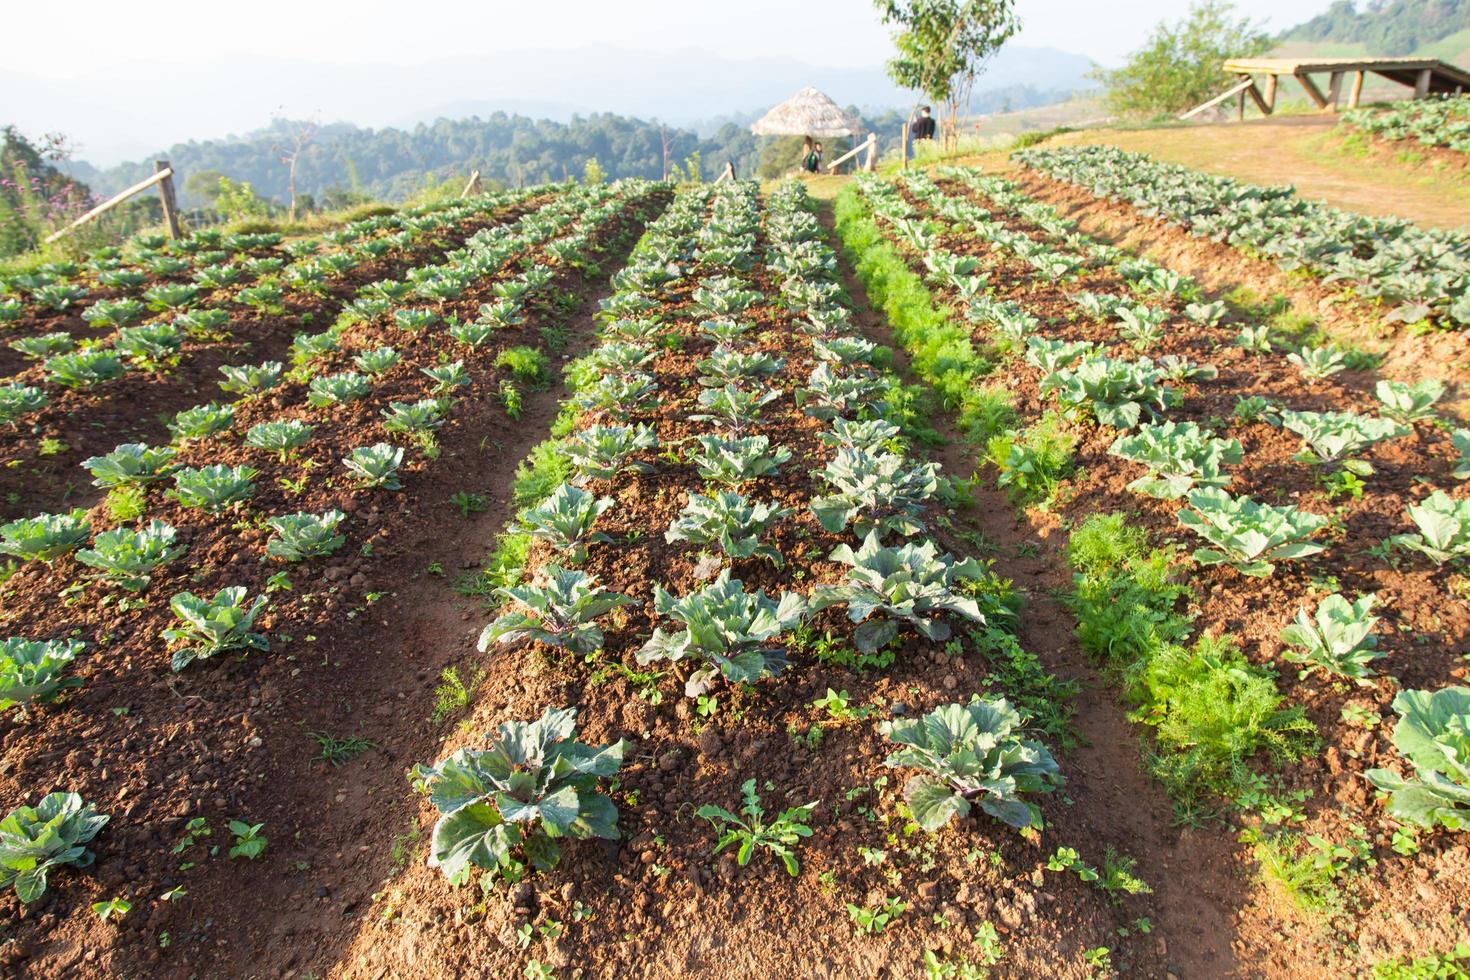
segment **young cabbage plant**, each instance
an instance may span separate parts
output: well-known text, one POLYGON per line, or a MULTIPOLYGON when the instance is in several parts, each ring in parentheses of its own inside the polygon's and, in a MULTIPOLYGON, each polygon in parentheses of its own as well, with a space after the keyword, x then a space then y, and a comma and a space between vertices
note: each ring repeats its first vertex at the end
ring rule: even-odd
POLYGON ((632 454, 657 448, 658 442, 653 429, 644 423, 635 426, 621 425, 596 425, 576 431, 567 442, 566 452, 581 479, 611 479, 624 470, 640 473, 651 472, 652 466, 631 461, 632 454))
POLYGON ((579 654, 590 654, 602 649, 604 632, 596 620, 615 608, 640 604, 635 599, 603 588, 586 572, 551 564, 544 567, 539 577, 543 584, 526 584, 496 589, 496 595, 519 606, 502 613, 481 632, 477 648, 484 653, 495 643, 506 645, 529 639, 579 654))
POLYGON ((1119 322, 1117 333, 1138 351, 1146 350, 1162 339, 1164 325, 1168 319, 1168 313, 1156 307, 1124 304, 1118 307, 1115 314, 1119 322))
POLYGON ((535 538, 545 540, 561 553, 568 562, 575 565, 586 560, 588 544, 611 542, 611 538, 603 532, 593 530, 593 525, 600 516, 615 505, 612 497, 597 498, 592 493, 563 482, 541 502, 523 511, 519 520, 522 529, 535 538))
POLYGON ((442 425, 450 406, 449 400, 429 398, 410 404, 395 401, 390 403, 388 408, 381 410, 384 428, 387 432, 406 435, 413 435, 432 431, 442 425))
POLYGON ((656 660, 682 661, 687 655, 703 661, 685 683, 685 694, 691 698, 707 692, 719 675, 731 683, 753 683, 764 676, 777 674, 788 663, 784 652, 765 645, 800 624, 806 612, 806 601, 797 593, 783 592, 777 600, 769 597, 762 591, 747 594, 742 583, 725 569, 710 585, 677 599, 657 584, 654 589, 656 613, 682 625, 684 629, 667 632, 660 626, 637 655, 638 662, 645 665, 656 660))
POLYGON ((1152 472, 1128 484, 1128 490, 1162 499, 1178 499, 1195 487, 1224 487, 1232 478, 1222 471, 1223 467, 1240 464, 1243 457, 1243 447, 1237 439, 1221 439, 1192 422, 1168 422, 1142 425, 1135 433, 1118 437, 1110 447, 1108 454, 1146 466, 1152 472))
POLYGON ((1421 420, 1428 420, 1437 417, 1432 407, 1444 395, 1445 385, 1436 379, 1427 379, 1411 385, 1403 382, 1379 380, 1375 388, 1376 396, 1383 407, 1382 415, 1405 426, 1421 420))
POLYGON ((177 673, 196 660, 208 659, 220 653, 238 649, 269 651, 269 642, 263 634, 252 631, 254 621, 266 604, 266 597, 257 597, 252 606, 246 603, 247 590, 242 585, 220 589, 213 598, 203 598, 186 591, 175 595, 170 602, 170 608, 181 625, 163 630, 164 638, 178 647, 172 652, 171 669, 177 673))
POLYGON ((51 702, 62 690, 79 686, 83 683, 79 678, 65 676, 68 669, 84 648, 82 641, 70 640, 33 641, 20 637, 11 637, 0 641, 0 713, 16 707, 24 717, 33 705, 51 702))
MULTIPOLYGON (((1453 466, 1451 475, 1456 479, 1461 480, 1470 479, 1470 429, 1459 428, 1452 431, 1452 446, 1458 454, 1458 458, 1453 466)), ((4 409, 0 409, 1 414, 4 409)))
POLYGON ((767 850, 780 859, 788 874, 794 877, 799 874, 799 864, 793 849, 803 839, 811 836, 813 831, 807 823, 820 800, 787 808, 768 822, 756 789, 756 780, 752 777, 742 784, 743 805, 740 816, 713 804, 701 805, 694 815, 709 822, 721 833, 711 854, 717 854, 732 844, 739 844, 736 854, 737 864, 741 867, 747 866, 757 848, 767 850))
POLYGON ((48 563, 80 547, 90 537, 90 527, 85 510, 78 508, 66 514, 44 514, 31 518, 22 518, 0 526, 0 554, 10 555, 26 561, 38 560, 48 563))
POLYGON ((1408 506, 1407 515, 1420 531, 1416 534, 1395 535, 1388 540, 1396 546, 1417 551, 1430 558, 1437 566, 1453 560, 1470 558, 1470 500, 1458 500, 1441 491, 1437 490, 1422 502, 1408 506))
POLYGON ((250 447, 277 453, 280 461, 284 462, 291 450, 305 445, 309 440, 316 427, 299 420, 292 420, 258 423, 247 431, 244 442, 250 447))
POLYGON ((0 424, 13 425, 26 415, 38 411, 49 403, 49 396, 38 387, 11 382, 0 386, 0 424))
POLYGON ((698 448, 690 450, 689 457, 703 479, 733 489, 755 479, 773 474, 792 457, 790 451, 783 446, 771 450, 768 436, 752 436, 741 438, 726 438, 715 435, 696 436, 698 448))
POLYGON ((187 546, 177 544, 177 530, 163 522, 154 519, 138 531, 120 528, 100 533, 95 538, 91 548, 78 551, 76 557, 80 563, 99 570, 101 579, 126 590, 136 592, 147 588, 154 572, 186 551, 187 546))
POLYGON ((343 511, 332 509, 321 514, 299 513, 274 517, 266 522, 275 533, 267 545, 267 555, 293 563, 313 558, 330 556, 345 542, 345 536, 335 532, 346 516, 343 511))
POLYGON ((89 458, 80 464, 92 474, 94 486, 111 489, 115 487, 143 485, 155 482, 169 475, 173 468, 172 462, 178 451, 171 446, 151 447, 142 443, 120 444, 107 455, 89 458))
POLYGON ((798 399, 806 414, 825 420, 854 414, 862 410, 876 405, 875 398, 885 387, 884 380, 867 372, 840 375, 833 370, 832 365, 824 363, 817 366, 810 374, 807 387, 798 392, 798 399))
POLYGON ((731 385, 716 388, 706 388, 699 393, 698 402, 703 411, 689 416, 690 421, 709 422, 721 427, 737 438, 750 426, 759 420, 765 407, 779 398, 783 392, 778 388, 761 391, 748 390, 731 385))
POLYGON ((177 499, 181 506, 200 509, 213 513, 222 511, 249 498, 254 492, 254 479, 260 472, 248 466, 230 467, 216 464, 200 468, 182 468, 173 472, 175 487, 166 494, 177 499))
POLYGON ((232 405, 212 403, 179 411, 168 425, 170 431, 178 442, 183 443, 193 440, 203 439, 228 429, 234 422, 234 409, 232 405))
POLYGON ((813 499, 811 507, 824 529, 832 533, 840 533, 850 525, 858 537, 867 537, 870 533, 911 535, 923 532, 924 526, 917 519, 925 504, 938 491, 938 466, 932 463, 909 464, 904 456, 888 452, 869 453, 851 449, 840 449, 821 475, 838 493, 813 499))
POLYGON ((1294 458, 1301 462, 1331 470, 1338 467, 1359 476, 1370 476, 1375 471, 1369 462, 1351 457, 1377 442, 1410 434, 1409 428, 1391 420, 1359 415, 1349 412, 1301 412, 1283 409, 1281 417, 1283 427, 1303 438, 1304 447, 1294 458))
POLYGON ((740 385, 745 382, 758 382, 777 374, 784 368, 785 361, 762 352, 741 353, 725 348, 717 348, 709 358, 696 363, 696 368, 699 372, 698 383, 706 387, 721 387, 728 384, 740 385))
POLYGON ((91 387, 120 376, 124 373, 125 367, 116 353, 109 350, 94 349, 74 353, 57 355, 48 359, 44 365, 48 380, 65 387, 76 389, 91 387))
POLYGON ((1394 748, 1414 767, 1414 776, 1406 778, 1388 769, 1370 769, 1364 774, 1374 787, 1389 794, 1388 815, 1411 825, 1430 828, 1440 826, 1452 831, 1470 829, 1470 687, 1452 686, 1432 692, 1425 690, 1403 690, 1393 700, 1393 709, 1400 717, 1393 731, 1394 748))
POLYGON ((816 612, 834 605, 846 604, 851 622, 859 624, 852 640, 860 652, 871 654, 890 644, 899 634, 899 621, 906 621, 927 638, 939 643, 950 638, 952 630, 941 614, 954 613, 984 625, 986 618, 975 599, 958 591, 962 582, 980 580, 984 569, 971 557, 958 562, 950 555, 939 556, 934 541, 910 542, 897 547, 882 547, 877 530, 870 531, 856 553, 846 544, 840 545, 831 553, 830 559, 850 566, 844 584, 816 586, 810 606, 816 612), (875 613, 883 614, 879 619, 869 619, 875 613))
POLYGON ((1235 345, 1250 353, 1267 354, 1272 351, 1271 330, 1267 324, 1242 326, 1235 339, 1235 345))
POLYGON ((1376 597, 1370 592, 1351 602, 1339 594, 1328 595, 1318 604, 1314 617, 1304 609, 1298 609, 1295 622, 1282 630, 1280 637, 1282 642, 1294 648, 1283 653, 1283 659, 1304 665, 1300 675, 1305 677, 1314 670, 1321 670, 1329 675, 1351 679, 1360 685, 1368 686, 1374 673, 1368 664, 1386 655, 1376 650, 1377 638, 1372 631, 1377 619, 1370 612, 1376 597))
POLYGON ((882 723, 882 733, 903 747, 886 759, 883 765, 894 768, 916 768, 923 771, 907 780, 903 793, 916 822, 929 833, 940 831, 955 817, 965 818, 976 802, 984 813, 1018 830, 1043 827, 1038 806, 1020 796, 1024 793, 1049 793, 1065 783, 1052 753, 1042 743, 1024 737, 1025 718, 1003 697, 978 698, 967 705, 946 704, 920 718, 894 720, 882 723))
POLYGON ((470 386, 471 378, 462 361, 455 361, 450 363, 427 368, 421 368, 420 372, 435 382, 433 390, 435 394, 443 395, 457 388, 470 386))
POLYGON ((855 365, 871 363, 877 351, 877 344, 858 337, 844 336, 825 340, 817 338, 812 341, 813 353, 821 360, 839 364, 855 365))
POLYGON ((576 406, 584 411, 595 414, 604 413, 615 421, 626 421, 633 415, 651 412, 657 407, 659 387, 655 379, 647 374, 637 373, 628 375, 606 375, 582 390, 575 401, 576 406))
POLYGON ((369 375, 375 376, 381 374, 401 362, 401 356, 392 346, 384 346, 373 350, 366 351, 354 356, 353 363, 361 371, 369 375))
MULTIPOLYGON (((1051 375, 1055 374, 1084 358, 1093 354, 1096 345, 1089 341, 1078 341, 1072 342, 1036 337, 1032 337, 1027 340, 1025 359, 1027 363, 1051 375)), ((1047 393, 1044 389, 1042 395, 1047 393)))
POLYGON ((824 444, 871 454, 888 449, 901 434, 899 427, 883 419, 853 421, 838 416, 831 420, 830 429, 819 436, 824 444))
POLYGON ((781 554, 776 548, 761 543, 761 538, 767 535, 774 524, 790 512, 786 509, 750 501, 737 491, 723 491, 710 496, 691 494, 687 505, 665 534, 666 542, 686 541, 700 548, 719 547, 731 560, 740 560, 756 556, 765 558, 779 568, 784 564, 781 554))
POLYGON ((34 903, 45 894, 50 871, 65 866, 85 868, 93 863, 95 856, 86 846, 108 822, 110 817, 99 813, 77 793, 57 792, 46 795, 36 806, 20 805, 0 821, 0 889, 14 885, 18 899, 27 904, 34 903))
POLYGON ((432 833, 429 866, 441 870, 453 885, 466 884, 474 866, 514 880, 522 876, 526 862, 540 871, 550 871, 560 861, 564 840, 618 839, 617 810, 612 800, 598 792, 598 780, 614 777, 622 765, 627 746, 624 741, 596 748, 576 741, 576 709, 549 709, 536 722, 503 722, 495 734, 486 735, 487 749, 459 749, 435 767, 414 766, 414 782, 440 813, 432 833))
POLYGON ((128 357, 140 366, 151 367, 178 353, 183 343, 183 338, 178 328, 171 324, 156 323, 120 329, 114 341, 114 349, 128 357))
POLYGON ((1193 490, 1188 496, 1188 507, 1178 512, 1179 523, 1202 537, 1214 547, 1197 549, 1192 556, 1202 565, 1228 564, 1242 574, 1253 577, 1267 577, 1275 571, 1275 562, 1302 558, 1324 551, 1324 546, 1313 543, 1310 538, 1329 523, 1326 518, 1294 507, 1262 504, 1245 497, 1236 498, 1219 488, 1193 490))
POLYGON ((1146 358, 1133 362, 1100 356, 1084 359, 1076 368, 1060 369, 1042 380, 1043 388, 1056 394, 1062 404, 1071 408, 1087 408, 1099 423, 1122 429, 1130 429, 1137 426, 1145 408, 1154 416, 1177 402, 1177 392, 1161 384, 1162 371, 1146 358))
POLYGON ((343 372, 335 374, 313 377, 308 388, 308 401, 312 406, 321 407, 347 403, 364 397, 369 393, 371 385, 370 380, 366 376, 352 372, 343 372))
POLYGON ((1343 351, 1335 348, 1303 347, 1299 351, 1288 354, 1288 361, 1297 367, 1304 377, 1310 380, 1320 380, 1346 369, 1346 357, 1343 351))
POLYGON ((9 346, 28 359, 37 360, 44 360, 59 354, 70 352, 75 348, 75 341, 70 334, 63 331, 27 337, 10 342, 9 346))
POLYGON ((378 443, 371 446, 354 448, 342 461, 349 473, 356 477, 360 486, 395 491, 401 488, 399 473, 404 457, 404 449, 385 443, 378 443))
POLYGON ((257 365, 234 366, 230 365, 221 366, 220 370, 225 376, 225 380, 218 383, 219 387, 226 392, 245 396, 253 396, 275 388, 280 384, 284 371, 284 365, 278 361, 267 361, 257 365))

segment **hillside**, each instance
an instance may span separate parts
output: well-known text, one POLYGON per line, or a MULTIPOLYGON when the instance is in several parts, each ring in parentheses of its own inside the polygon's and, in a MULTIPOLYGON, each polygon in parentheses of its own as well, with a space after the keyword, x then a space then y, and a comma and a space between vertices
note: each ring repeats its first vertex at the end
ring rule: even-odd
POLYGON ((1310 44, 1316 54, 1349 56, 1364 53, 1386 56, 1403 56, 1425 52, 1433 46, 1437 57, 1454 57, 1469 46, 1470 33, 1457 41, 1450 36, 1470 31, 1470 0, 1374 0, 1361 8, 1352 0, 1336 0, 1327 11, 1282 34, 1280 39, 1294 48, 1303 43, 1310 44), (1452 50, 1445 50, 1443 42, 1449 40, 1452 50))
MULTIPOLYGON (((697 150, 707 176, 714 176, 728 159, 743 177, 757 174, 765 146, 749 134, 747 121, 762 113, 745 113, 690 128, 661 127, 658 121, 606 113, 572 117, 568 123, 486 110, 484 104, 460 104, 456 110, 483 112, 404 127, 373 129, 340 122, 321 127, 298 165, 297 191, 319 198, 331 191, 348 190, 396 201, 432 179, 449 179, 478 169, 486 179, 508 184, 553 181, 580 174, 588 160, 595 157, 612 177, 659 177, 663 171, 663 134, 668 135, 670 161, 680 163, 697 150)), ((286 171, 277 148, 288 142, 288 123, 277 119, 270 127, 241 136, 176 144, 137 161, 100 169, 82 160, 68 164, 67 171, 99 193, 113 193, 151 173, 151 159, 166 158, 185 176, 211 170, 252 184, 261 195, 283 203, 288 196, 286 171)), ((1063 102, 1069 93, 1014 85, 977 94, 972 102, 977 113, 1014 110, 1063 102)), ((893 109, 869 113, 850 107, 871 129, 885 136, 896 131, 902 117, 893 109)), ((205 202, 185 186, 182 204, 197 207, 205 202)))

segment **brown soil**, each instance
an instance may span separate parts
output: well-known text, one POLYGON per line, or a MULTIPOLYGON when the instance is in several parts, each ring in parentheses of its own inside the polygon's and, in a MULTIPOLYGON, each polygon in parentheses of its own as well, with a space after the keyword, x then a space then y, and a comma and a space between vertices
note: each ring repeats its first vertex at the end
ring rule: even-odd
POLYGON ((1263 299, 1281 297, 1289 302, 1293 311, 1337 338, 1384 355, 1380 375, 1405 382, 1437 377, 1452 387, 1441 403, 1452 414, 1470 418, 1470 334, 1438 331, 1415 336, 1384 321, 1386 312, 1307 276, 1287 274, 1268 261, 1252 259, 1233 247, 1193 235, 1168 223, 1139 214, 1131 204, 1100 199, 1084 189, 1048 178, 1030 170, 1023 170, 1014 175, 1019 190, 1056 208, 1063 216, 1077 222, 1080 230, 1102 241, 1142 254, 1198 281, 1207 291, 1222 295, 1243 288, 1263 299))
MULTIPOLYGON (((1177 317, 1165 339, 1147 352, 1154 357, 1173 353, 1220 368, 1216 379, 1178 385, 1184 400, 1168 417, 1228 430, 1245 446, 1245 463, 1234 470, 1230 491, 1335 517, 1329 549, 1309 560, 1282 564, 1269 580, 1248 580, 1223 567, 1189 569, 1197 600, 1189 609, 1202 633, 1229 634, 1255 662, 1274 664, 1282 648, 1277 636, 1299 607, 1334 589, 1349 594, 1378 593, 1383 671, 1407 687, 1436 687, 1463 682, 1469 673, 1461 654, 1470 638, 1470 607, 1454 593, 1455 574, 1412 559, 1386 561, 1367 552, 1386 536, 1409 530, 1403 508, 1437 486, 1451 488, 1447 468, 1453 456, 1442 433, 1421 424, 1409 437, 1380 445, 1366 453, 1377 469, 1361 499, 1329 500, 1306 467, 1289 459, 1301 445, 1298 437, 1263 423, 1228 424, 1237 395, 1261 395, 1295 409, 1373 411, 1372 377, 1351 371, 1309 384, 1280 356, 1250 356, 1231 345, 1239 323, 1206 330, 1177 317)), ((1275 937, 1294 927, 1283 903, 1265 888, 1241 882, 1249 897, 1236 926, 1234 942, 1243 963, 1274 976, 1319 976, 1360 955, 1368 961, 1413 950, 1451 948, 1470 905, 1470 866, 1464 845, 1443 834, 1426 838, 1420 855, 1403 859, 1386 848, 1392 827, 1360 773, 1369 767, 1397 765, 1388 720, 1367 730, 1343 723, 1340 710, 1348 703, 1370 708, 1387 719, 1396 684, 1390 676, 1357 690, 1315 679, 1297 682, 1293 664, 1281 664, 1281 684, 1291 703, 1302 705, 1321 731, 1323 751, 1282 769, 1286 787, 1310 791, 1304 830, 1337 841, 1367 834, 1379 863, 1349 881, 1354 920, 1313 920, 1287 957, 1275 937), (1347 927, 1358 948, 1344 947, 1341 929, 1347 927), (1431 906, 1422 902, 1425 889, 1436 898, 1431 906)), ((1033 526, 1051 533, 1094 513, 1123 511, 1162 540, 1176 540, 1189 549, 1198 543, 1174 521, 1178 503, 1145 498, 1124 489, 1143 470, 1107 454, 1114 431, 1075 421, 1067 426, 1078 437, 1074 475, 1062 484, 1054 511, 1028 511, 1033 526)), ((1045 337, 1116 344, 1114 329, 1080 315, 1067 296, 1080 289, 1124 295, 1127 285, 1110 271, 1091 272, 1078 284, 1061 284, 1034 277, 1028 266, 998 255, 968 235, 949 233, 942 247, 985 257, 999 298, 1012 300, 1042 318, 1045 337)), ((1047 406, 1038 396, 1039 372, 1018 359, 1006 361, 1006 387, 1015 393, 1022 422, 1036 421, 1047 406)), ((1045 238, 1016 214, 994 212, 1011 227, 1045 238)), ((1121 344, 1117 356, 1136 356, 1121 344)))
MULTIPOLYGON (((219 976, 276 975, 330 963, 375 883, 395 859, 393 841, 408 822, 393 815, 405 761, 434 754, 436 734, 428 722, 439 672, 457 653, 472 625, 435 576, 455 574, 508 514, 511 467, 555 413, 552 394, 527 391, 522 419, 508 419, 498 397, 505 371, 492 365, 499 351, 517 344, 536 345, 542 327, 566 326, 585 337, 591 309, 584 304, 611 268, 589 275, 540 255, 558 274, 551 291, 528 304, 527 323, 476 349, 450 342, 435 330, 410 334, 377 321, 352 327, 328 369, 349 367, 351 347, 392 342, 404 363, 377 377, 370 403, 308 409, 299 383, 282 386, 270 399, 241 404, 241 423, 298 416, 318 426, 311 443, 285 463, 218 438, 180 452, 186 464, 246 462, 260 469, 255 496, 237 516, 209 517, 154 497, 148 515, 174 523, 191 546, 189 555, 154 578, 144 606, 124 609, 95 585, 62 605, 55 597, 84 571, 67 557, 49 569, 27 566, 3 585, 0 628, 5 635, 76 635, 91 642, 75 671, 86 683, 57 704, 0 731, 0 786, 9 800, 29 799, 56 786, 79 792, 113 820, 93 844, 99 860, 88 874, 57 873, 41 905, 24 909, 9 891, 0 900, 1 955, 7 974, 47 977, 90 975, 219 976), (417 370, 443 355, 464 359, 473 379, 438 434, 439 457, 406 461, 402 491, 355 490, 341 477, 339 458, 352 447, 383 439, 376 410, 388 401, 427 398, 429 383, 417 370), (277 571, 287 572, 293 589, 271 595, 272 608, 255 624, 271 635, 272 652, 217 658, 173 675, 160 631, 170 620, 165 597, 185 587, 207 595, 223 584, 243 584, 256 596, 277 571), (332 557, 287 567, 265 558, 261 516, 334 506, 348 512, 347 543, 332 557), (375 749, 338 771, 319 762, 310 732, 370 739, 375 749), (228 819, 264 822, 269 848, 258 861, 228 860, 228 819), (87 906, 115 895, 133 902, 133 912, 113 924, 99 923, 87 906), (449 499, 460 490, 482 493, 489 509, 467 521, 449 499), (213 835, 179 852, 175 849, 192 817, 206 817, 213 835), (158 897, 176 885, 187 893, 171 903, 158 897), (561 312, 570 298, 580 301, 575 316, 561 312)), ((608 264, 623 254, 659 202, 657 197, 631 205, 593 237, 608 264)), ((490 296, 493 276, 443 311, 469 315, 490 296)))

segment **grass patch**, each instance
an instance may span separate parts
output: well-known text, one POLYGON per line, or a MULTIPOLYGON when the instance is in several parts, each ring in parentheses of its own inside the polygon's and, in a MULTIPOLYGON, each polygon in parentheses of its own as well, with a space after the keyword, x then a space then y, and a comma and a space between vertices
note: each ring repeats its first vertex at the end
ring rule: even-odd
POLYGON ((1196 822, 1216 797, 1237 797, 1255 781, 1249 762, 1263 753, 1278 759, 1298 757, 1315 745, 1315 729, 1300 708, 1283 708, 1274 673, 1251 664, 1226 638, 1202 637, 1190 646, 1191 620, 1174 609, 1179 600, 1192 594, 1188 586, 1172 580, 1173 548, 1151 548, 1145 532, 1127 525, 1123 514, 1095 515, 1075 528, 1067 555, 1076 572, 1070 605, 1078 619, 1077 636, 1087 650, 1121 680, 1126 697, 1136 708, 1130 717, 1155 729, 1145 763, 1170 793, 1181 821, 1196 822))
POLYGON ((995 434, 998 417, 1005 417, 996 388, 977 393, 976 382, 994 372, 995 361, 976 349, 966 325, 939 306, 919 275, 913 272, 897 249, 883 236, 856 185, 851 183, 838 194, 833 204, 836 227, 843 249, 874 308, 883 312, 898 342, 909 355, 911 370, 935 391, 944 407, 956 414, 959 429, 981 440, 995 434))

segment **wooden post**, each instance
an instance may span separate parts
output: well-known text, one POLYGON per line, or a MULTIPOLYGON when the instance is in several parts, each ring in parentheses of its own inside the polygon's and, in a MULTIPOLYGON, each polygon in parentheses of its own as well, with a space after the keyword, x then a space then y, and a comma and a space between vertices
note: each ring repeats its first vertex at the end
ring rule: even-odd
POLYGON ((714 183, 719 184, 728 180, 733 181, 736 179, 732 161, 727 161, 722 171, 714 183))
POLYGON ((1307 74, 1297 74, 1295 76, 1316 106, 1320 110, 1324 109, 1328 106, 1328 101, 1317 86, 1307 74))
POLYGON ((169 238, 178 239, 181 235, 172 170, 167 160, 159 160, 154 162, 154 174, 159 177, 159 191, 162 204, 163 215, 169 238))
POLYGON ((1271 107, 1266 101, 1254 82, 1250 87, 1246 89, 1242 96, 1242 100, 1247 93, 1250 96, 1256 107, 1264 117, 1271 114, 1271 107))
POLYGON ((1361 70, 1356 72, 1351 86, 1348 105, 1348 109, 1354 109, 1358 107, 1363 86, 1365 79, 1366 72, 1361 70))
POLYGON ((1246 89, 1242 89, 1238 95, 1238 111, 1237 116, 1239 122, 1244 120, 1246 100, 1246 89))
POLYGON ((866 156, 864 169, 869 172, 875 171, 877 152, 877 134, 871 131, 868 135, 868 150, 866 156))
POLYGON ((1423 99, 1428 96, 1432 77, 1432 69, 1426 68, 1419 71, 1415 88, 1415 99, 1423 99))
POLYGON ((901 169, 906 169, 908 160, 908 146, 907 141, 908 123, 901 123, 899 141, 901 152, 901 169))
POLYGON ((1344 73, 1340 71, 1331 72, 1327 97, 1331 111, 1336 112, 1338 109, 1338 104, 1340 100, 1342 83, 1344 73))
POLYGON ((1273 112, 1276 99, 1278 83, 1278 76, 1274 74, 1268 74, 1265 79, 1265 86, 1264 101, 1265 103, 1264 114, 1269 115, 1273 112))
POLYGON ((470 196, 477 196, 483 193, 481 178, 481 172, 477 169, 472 171, 468 181, 461 194, 461 198, 466 198, 470 196))

